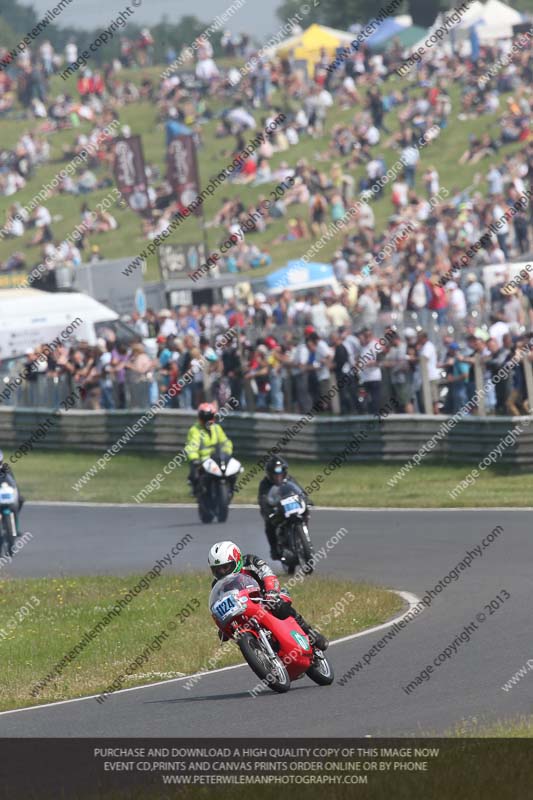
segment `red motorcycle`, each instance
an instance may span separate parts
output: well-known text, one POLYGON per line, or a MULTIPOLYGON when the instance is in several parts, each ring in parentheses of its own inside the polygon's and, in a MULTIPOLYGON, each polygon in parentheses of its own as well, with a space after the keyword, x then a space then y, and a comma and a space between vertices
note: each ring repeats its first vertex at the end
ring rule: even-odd
POLYGON ((242 574, 233 574, 217 581, 210 594, 209 607, 214 620, 225 636, 236 641, 246 661, 254 672, 271 690, 281 693, 288 691, 292 680, 297 680, 306 674, 318 685, 329 685, 335 680, 332 668, 322 651, 314 651, 307 636, 294 618, 279 619, 270 612, 267 606, 268 601, 261 596, 260 586, 253 577, 242 574))

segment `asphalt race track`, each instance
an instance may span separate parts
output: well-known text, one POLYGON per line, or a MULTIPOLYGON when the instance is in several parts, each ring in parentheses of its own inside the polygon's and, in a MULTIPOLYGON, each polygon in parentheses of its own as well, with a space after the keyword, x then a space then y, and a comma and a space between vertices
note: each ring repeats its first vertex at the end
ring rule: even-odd
MULTIPOLYGON (((306 678, 295 683, 286 696, 267 692, 253 699, 248 692, 258 681, 247 665, 205 675, 190 692, 183 689, 183 679, 113 694, 102 706, 89 699, 0 714, 0 737, 57 736, 203 737, 439 735, 457 725, 468 726, 470 720, 488 721, 531 712, 532 677, 527 676, 507 694, 500 688, 531 656, 531 586, 533 561, 532 510, 330 510, 315 510, 310 525, 316 551, 341 527, 349 532, 318 566, 318 572, 369 582, 421 596, 451 571, 464 556, 499 524, 505 531, 433 600, 431 607, 409 623, 344 686, 318 687, 306 678), (441 653, 481 611, 487 616, 473 635, 422 684, 408 696, 402 688, 441 653), (512 596, 492 615, 483 607, 504 590, 512 596)), ((172 570, 205 568, 208 548, 216 539, 233 538, 246 551, 268 556, 257 510, 233 507, 226 525, 201 526, 195 508, 28 504, 22 519, 35 537, 3 572, 11 576, 55 576, 65 574, 120 574, 146 571, 188 531, 195 538, 173 563, 172 570)), ((334 644, 328 653, 339 679, 388 629, 334 644)), ((168 671, 174 667, 169 653, 168 671)))

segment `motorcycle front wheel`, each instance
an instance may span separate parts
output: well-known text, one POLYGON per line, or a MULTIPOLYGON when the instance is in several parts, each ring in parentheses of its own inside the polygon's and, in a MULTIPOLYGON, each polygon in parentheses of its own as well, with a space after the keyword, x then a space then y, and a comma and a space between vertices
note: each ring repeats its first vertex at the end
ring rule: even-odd
POLYGON ((13 512, 8 515, 2 515, 2 526, 3 530, 2 543, 3 547, 0 550, 4 549, 10 557, 13 555, 14 532, 15 524, 15 518, 13 512))
POLYGON ((312 545, 308 536, 306 536, 302 523, 300 522, 295 524, 293 532, 294 549, 299 565, 306 574, 311 574, 313 571, 313 564, 312 560, 314 554, 312 545))
POLYGON ((279 693, 284 693, 288 691, 290 687, 290 678, 283 664, 280 659, 276 657, 273 659, 264 649, 260 641, 252 633, 243 633, 238 640, 238 644, 243 656, 252 670, 264 683, 269 688, 273 691, 279 693))
POLYGON ((332 684, 334 680, 334 672, 327 658, 323 655, 319 656, 315 656, 312 666, 307 670, 306 674, 317 684, 323 686, 332 684))
POLYGON ((211 503, 210 487, 205 485, 203 482, 199 485, 198 492, 198 510, 200 519, 203 523, 208 524, 212 522, 214 518, 214 511, 212 510, 211 503))
POLYGON ((229 510, 229 490, 228 485, 224 482, 220 482, 217 487, 217 501, 218 511, 217 513, 218 521, 222 523, 227 521, 229 510))

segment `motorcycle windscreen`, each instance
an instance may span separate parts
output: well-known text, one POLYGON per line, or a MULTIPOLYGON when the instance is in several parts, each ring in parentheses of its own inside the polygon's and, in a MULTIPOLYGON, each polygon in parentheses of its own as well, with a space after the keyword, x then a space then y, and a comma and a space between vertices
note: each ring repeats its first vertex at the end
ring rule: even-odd
POLYGON ((301 496, 302 492, 301 488, 294 482, 290 480, 286 480, 279 486, 272 486, 267 495, 268 502, 272 505, 278 504, 280 500, 287 498, 293 495, 301 496))
POLYGON ((292 481, 288 480, 279 486, 275 486, 270 489, 267 498, 269 505, 274 506, 281 505, 286 516, 296 513, 302 513, 305 509, 305 504, 302 499, 302 491, 300 487, 292 481))
POLYGON ((260 587, 257 581, 250 576, 239 574, 236 575, 232 574, 221 579, 214 585, 211 591, 209 599, 209 608, 212 609, 214 605, 226 595, 235 591, 240 591, 245 590, 249 592, 261 592, 260 587))

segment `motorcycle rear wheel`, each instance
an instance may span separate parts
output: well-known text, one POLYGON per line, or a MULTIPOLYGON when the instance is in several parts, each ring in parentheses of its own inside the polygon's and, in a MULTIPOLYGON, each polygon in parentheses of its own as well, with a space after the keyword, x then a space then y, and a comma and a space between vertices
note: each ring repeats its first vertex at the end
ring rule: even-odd
POLYGON ((273 660, 263 648, 260 641, 251 633, 243 633, 238 640, 238 644, 243 656, 254 673, 273 691, 279 693, 286 693, 290 688, 290 679, 286 670, 280 659, 276 658, 273 660))

